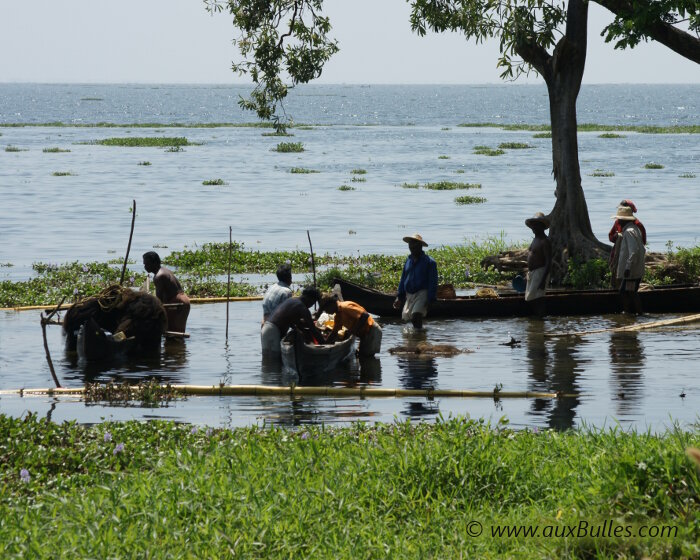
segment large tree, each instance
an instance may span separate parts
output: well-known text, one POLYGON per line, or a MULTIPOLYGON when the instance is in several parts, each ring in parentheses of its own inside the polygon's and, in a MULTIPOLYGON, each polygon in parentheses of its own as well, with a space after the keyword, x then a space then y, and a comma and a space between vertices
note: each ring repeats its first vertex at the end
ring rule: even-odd
MULTIPOLYGON (((555 203, 549 216, 555 257, 554 279, 562 279, 569 258, 587 259, 608 252, 609 246, 597 240, 592 230, 581 182, 577 138, 576 103, 585 67, 588 29, 588 0, 551 1, 535 0, 406 0, 412 7, 410 23, 416 33, 455 31, 479 42, 492 38, 499 38, 501 55, 497 63, 505 79, 514 79, 533 70, 542 76, 548 88, 552 136, 553 175, 556 182, 555 203)), ((203 0, 210 11, 228 11, 241 34, 235 41, 243 59, 232 66, 236 72, 249 74, 256 86, 250 98, 241 100, 242 107, 256 111, 261 118, 274 120, 281 125, 280 112, 289 84, 306 83, 320 76, 325 63, 339 48, 330 35, 330 21, 322 14, 323 0, 203 0)), ((618 48, 635 47, 640 41, 657 40, 688 59, 700 63, 700 40, 697 35, 700 19, 697 0, 593 0, 612 12, 616 18, 601 33, 618 48)))

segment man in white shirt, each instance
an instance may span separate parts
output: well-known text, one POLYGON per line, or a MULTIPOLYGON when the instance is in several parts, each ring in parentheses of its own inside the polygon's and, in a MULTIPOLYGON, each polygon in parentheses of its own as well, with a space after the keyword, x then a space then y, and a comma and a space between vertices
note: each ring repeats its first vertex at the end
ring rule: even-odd
POLYGON ((277 283, 270 286, 266 292, 263 301, 263 324, 278 306, 287 299, 292 296, 292 291, 290 287, 292 282, 291 264, 285 263, 278 267, 276 274, 278 279, 277 283))

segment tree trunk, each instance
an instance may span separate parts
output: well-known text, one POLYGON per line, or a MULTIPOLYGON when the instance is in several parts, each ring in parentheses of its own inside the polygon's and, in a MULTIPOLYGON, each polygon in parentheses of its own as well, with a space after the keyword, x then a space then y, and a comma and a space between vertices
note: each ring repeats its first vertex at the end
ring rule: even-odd
POLYGON ((582 0, 573 0, 569 3, 566 35, 559 41, 552 56, 547 60, 544 76, 548 88, 552 136, 553 173, 556 184, 555 196, 556 202, 550 214, 550 237, 553 249, 552 281, 559 284, 567 273, 567 261, 571 258, 583 261, 609 254, 610 247, 597 240, 592 230, 582 185, 578 155, 576 105, 585 65, 586 53, 587 14, 588 4, 582 0))

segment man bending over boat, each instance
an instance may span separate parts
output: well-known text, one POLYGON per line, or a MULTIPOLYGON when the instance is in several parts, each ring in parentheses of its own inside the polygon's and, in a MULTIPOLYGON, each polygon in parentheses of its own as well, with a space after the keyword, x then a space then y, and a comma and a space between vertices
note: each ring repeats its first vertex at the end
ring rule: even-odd
POLYGON ((313 287, 305 287, 300 297, 294 297, 287 299, 280 304, 268 318, 263 325, 261 331, 261 342, 263 354, 281 354, 281 340, 291 327, 299 328, 313 341, 320 343, 324 342, 324 337, 315 325, 308 308, 315 304, 321 298, 318 290, 313 287))
POLYGON ((154 274, 154 282, 156 289, 156 297, 164 304, 178 304, 172 307, 166 307, 165 309, 168 321, 168 330, 181 333, 186 332, 186 324, 190 309, 190 301, 179 282, 171 270, 161 265, 161 260, 157 252, 152 251, 143 254, 143 262, 146 272, 154 274))
POLYGON ((380 351, 382 336, 382 330, 367 311, 357 303, 350 301, 339 301, 336 294, 321 299, 319 311, 331 314, 335 314, 333 330, 327 338, 326 343, 334 343, 339 332, 344 326, 352 334, 359 338, 359 354, 364 357, 372 356, 380 351))
POLYGON ((285 263, 278 267, 276 274, 279 281, 269 287, 266 292, 263 301, 263 324, 276 308, 287 299, 292 297, 291 285, 292 281, 291 264, 285 263))
POLYGON ((549 227, 549 221, 542 212, 537 212, 533 217, 525 220, 525 225, 532 230, 535 236, 529 248, 527 264, 528 268, 526 289, 525 292, 525 301, 533 301, 543 297, 546 292, 546 286, 552 263, 552 247, 549 239, 545 232, 549 227))
POLYGON ((399 284, 397 297, 392 306, 396 309, 402 309, 402 320, 410 320, 415 328, 423 328, 423 319, 427 314, 429 304, 435 301, 437 296, 438 275, 436 261, 423 252, 423 247, 429 246, 419 234, 402 238, 404 242, 408 243, 410 254, 405 263, 399 284))

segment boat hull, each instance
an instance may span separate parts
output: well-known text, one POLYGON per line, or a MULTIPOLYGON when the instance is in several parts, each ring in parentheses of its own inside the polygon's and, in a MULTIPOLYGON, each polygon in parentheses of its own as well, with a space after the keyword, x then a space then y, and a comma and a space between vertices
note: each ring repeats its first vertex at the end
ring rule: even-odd
POLYGON ((311 373, 324 373, 332 371, 338 364, 351 357, 355 350, 355 337, 351 336, 346 339, 330 345, 316 345, 305 343, 302 336, 294 330, 290 330, 283 338, 281 342, 281 352, 282 362, 285 368, 300 375, 311 373))
MULTIPOLYGON (((531 302, 526 302, 523 294, 505 294, 495 298, 482 298, 474 296, 460 296, 449 299, 439 299, 430 305, 428 316, 440 318, 499 317, 521 317, 539 314, 531 302)), ((622 296, 615 290, 561 291, 548 293, 538 305, 543 307, 545 315, 593 315, 619 313, 625 310, 622 296)), ((675 313, 700 311, 700 285, 659 287, 648 291, 638 292, 642 313, 675 313)), ((370 312, 383 317, 399 317, 402 311, 392 308, 396 294, 383 292, 369 288, 341 279, 337 279, 333 282, 339 285, 344 299, 356 302, 370 312)))

